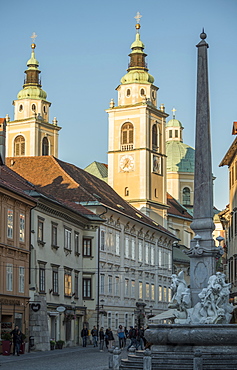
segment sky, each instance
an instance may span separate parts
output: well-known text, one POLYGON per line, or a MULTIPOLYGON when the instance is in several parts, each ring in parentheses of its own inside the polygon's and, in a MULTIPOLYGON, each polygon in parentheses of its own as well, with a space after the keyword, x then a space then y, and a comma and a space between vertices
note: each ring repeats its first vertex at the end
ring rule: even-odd
POLYGON ((233 141, 232 130, 233 121, 237 121, 237 0, 156 0, 138 1, 130 0, 110 1, 106 0, 96 1, 69 0, 62 2, 54 0, 35 2, 24 0, 0 1, 1 14, 1 32, 0 41, 1 51, 0 74, 0 118, 8 114, 13 120, 13 109, 12 102, 22 88, 27 61, 31 53, 32 32, 37 33, 35 54, 40 64, 42 87, 47 93, 47 98, 52 104, 50 111, 50 122, 56 117, 61 128, 59 140, 59 158, 83 168, 95 160, 107 164, 108 132, 108 118, 105 110, 109 108, 109 103, 112 97, 117 105, 117 87, 128 66, 130 47, 135 38, 135 16, 138 11, 142 14, 140 35, 145 47, 149 71, 155 78, 154 84, 159 87, 158 98, 158 107, 163 103, 167 113, 172 117, 172 108, 176 108, 176 118, 181 121, 184 127, 183 136, 185 143, 194 147, 195 137, 197 49, 196 45, 200 40, 200 34, 204 26, 209 46, 208 55, 211 121, 213 173, 216 178, 214 188, 214 205, 221 210, 228 204, 228 170, 227 166, 219 168, 219 164, 233 141))

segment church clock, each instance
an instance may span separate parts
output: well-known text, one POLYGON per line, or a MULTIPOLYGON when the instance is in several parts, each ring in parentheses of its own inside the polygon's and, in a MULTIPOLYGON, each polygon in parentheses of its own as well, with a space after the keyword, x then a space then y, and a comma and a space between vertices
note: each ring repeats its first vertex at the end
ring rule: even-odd
POLYGON ((126 155, 121 156, 120 161, 120 170, 123 172, 128 172, 134 170, 134 156, 130 154, 129 156, 128 154, 126 155))

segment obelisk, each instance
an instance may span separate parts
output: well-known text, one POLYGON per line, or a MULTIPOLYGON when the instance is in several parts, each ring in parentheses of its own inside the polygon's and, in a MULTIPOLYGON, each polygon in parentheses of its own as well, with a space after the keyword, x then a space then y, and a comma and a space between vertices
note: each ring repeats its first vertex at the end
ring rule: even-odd
POLYGON ((207 283, 210 276, 216 273, 216 258, 218 254, 218 248, 216 248, 212 235, 215 226, 213 222, 213 188, 212 171, 211 148, 210 125, 209 95, 208 78, 208 73, 207 50, 209 46, 205 40, 207 35, 203 31, 200 36, 201 40, 197 45, 198 50, 197 71, 197 85, 196 108, 196 127, 195 150, 195 166, 194 189, 194 207, 193 220, 191 227, 195 233, 195 237, 191 242, 190 252, 188 253, 190 258, 190 282, 192 305, 193 306, 200 300, 198 294, 203 288, 207 287, 207 283))

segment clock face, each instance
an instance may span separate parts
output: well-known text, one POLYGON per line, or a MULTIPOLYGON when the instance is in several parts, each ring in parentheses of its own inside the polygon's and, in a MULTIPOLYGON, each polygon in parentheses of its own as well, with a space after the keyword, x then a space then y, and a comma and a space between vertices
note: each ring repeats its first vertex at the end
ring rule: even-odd
POLYGON ((133 155, 123 155, 120 159, 120 170, 124 172, 128 172, 133 170, 134 168, 134 159, 133 155))

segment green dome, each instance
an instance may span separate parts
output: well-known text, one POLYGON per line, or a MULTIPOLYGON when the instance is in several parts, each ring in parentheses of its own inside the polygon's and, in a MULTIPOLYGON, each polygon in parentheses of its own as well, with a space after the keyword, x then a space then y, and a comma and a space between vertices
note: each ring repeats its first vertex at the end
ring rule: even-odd
POLYGON ((181 172, 194 173, 195 155, 195 149, 179 141, 167 141, 166 144, 167 166, 167 172, 181 172))
POLYGON ((121 84, 138 83, 152 84, 154 81, 154 77, 146 71, 136 69, 138 70, 131 70, 121 78, 121 84))
POLYGON ((183 128, 182 124, 179 120, 172 118, 174 119, 169 120, 166 124, 166 127, 178 127, 183 128))
POLYGON ((27 99, 25 98, 31 99, 35 99, 46 100, 47 96, 47 93, 43 90, 40 88, 36 86, 27 86, 18 93, 17 98, 18 99, 27 99))

